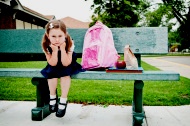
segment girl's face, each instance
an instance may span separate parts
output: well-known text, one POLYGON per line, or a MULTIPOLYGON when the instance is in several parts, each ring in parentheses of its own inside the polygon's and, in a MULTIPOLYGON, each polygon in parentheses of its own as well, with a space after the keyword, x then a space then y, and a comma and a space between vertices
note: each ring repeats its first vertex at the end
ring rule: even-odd
POLYGON ((56 46, 59 46, 65 42, 65 37, 66 37, 64 32, 62 31, 60 30, 62 29, 58 29, 60 28, 55 29, 54 28, 50 30, 49 33, 48 37, 51 43, 52 44, 56 46))

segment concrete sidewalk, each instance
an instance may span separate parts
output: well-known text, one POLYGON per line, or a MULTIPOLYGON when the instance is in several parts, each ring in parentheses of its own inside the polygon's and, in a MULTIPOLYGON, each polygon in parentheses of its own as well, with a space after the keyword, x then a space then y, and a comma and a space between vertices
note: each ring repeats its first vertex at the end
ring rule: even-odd
MULTIPOLYGON (((31 121, 31 109, 36 106, 36 102, 11 101, 0 101, 0 126, 56 126, 110 126, 132 126, 132 106, 117 106, 111 105, 107 107, 90 105, 84 106, 81 104, 77 104, 69 103, 65 117, 61 118, 57 118, 54 113, 50 115, 41 121, 31 121)), ((189 118, 190 110, 190 106, 188 105, 186 106, 174 106, 176 107, 170 106, 144 106, 146 116, 146 120, 144 122, 143 126, 189 126, 190 122, 190 116, 189 118)))

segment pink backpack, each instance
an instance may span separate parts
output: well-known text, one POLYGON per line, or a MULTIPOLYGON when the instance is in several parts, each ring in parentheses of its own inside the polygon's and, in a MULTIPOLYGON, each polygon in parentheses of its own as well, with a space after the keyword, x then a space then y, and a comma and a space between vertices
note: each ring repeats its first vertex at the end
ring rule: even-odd
POLYGON ((111 67, 115 66, 116 61, 120 58, 115 48, 112 34, 111 30, 105 25, 102 23, 98 21, 95 25, 89 28, 86 33, 84 38, 83 51, 82 56, 82 60, 81 64, 83 68, 87 70, 97 68, 104 68, 111 67))

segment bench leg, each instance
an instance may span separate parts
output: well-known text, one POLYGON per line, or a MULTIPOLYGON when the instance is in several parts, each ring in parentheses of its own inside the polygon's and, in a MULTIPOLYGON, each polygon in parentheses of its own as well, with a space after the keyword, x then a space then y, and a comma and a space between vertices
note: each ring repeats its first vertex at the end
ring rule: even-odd
POLYGON ((133 126, 142 126, 143 121, 145 116, 143 108, 143 102, 142 97, 143 99, 142 95, 143 97, 143 88, 144 84, 142 80, 135 80, 134 85, 133 101, 132 105, 133 119, 133 126))
POLYGON ((39 78, 35 77, 33 78, 32 79, 32 84, 35 85, 36 85, 36 91, 37 99, 37 103, 36 107, 31 110, 31 112, 32 120, 36 121, 40 121, 44 119, 46 117, 52 113, 49 110, 49 89, 47 79, 43 78, 39 78))

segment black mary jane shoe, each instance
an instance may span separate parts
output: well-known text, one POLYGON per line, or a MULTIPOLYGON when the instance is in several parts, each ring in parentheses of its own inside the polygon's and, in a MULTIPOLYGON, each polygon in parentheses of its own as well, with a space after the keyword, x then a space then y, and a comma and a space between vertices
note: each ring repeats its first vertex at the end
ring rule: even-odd
POLYGON ((54 99, 50 99, 50 102, 52 100, 56 100, 56 104, 52 105, 49 104, 49 111, 53 113, 53 112, 57 112, 58 109, 57 100, 55 97, 54 99))
POLYGON ((56 117, 63 117, 65 115, 67 106, 67 102, 65 103, 59 103, 60 105, 64 105, 66 107, 63 109, 58 109, 56 113, 56 117))

